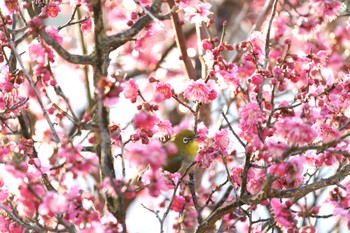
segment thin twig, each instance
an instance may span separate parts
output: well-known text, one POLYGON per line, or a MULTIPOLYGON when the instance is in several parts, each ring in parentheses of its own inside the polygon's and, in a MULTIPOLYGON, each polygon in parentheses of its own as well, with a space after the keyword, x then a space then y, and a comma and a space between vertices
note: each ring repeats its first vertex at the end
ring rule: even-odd
POLYGON ((221 112, 221 113, 223 116, 225 120, 228 125, 230 130, 239 142, 243 147, 244 149, 246 146, 246 145, 235 132, 227 118, 227 117, 224 112, 221 112))
POLYGON ((15 55, 17 60, 19 63, 26 78, 33 90, 38 100, 38 102, 43 112, 44 116, 46 119, 53 134, 54 138, 53 138, 56 143, 60 143, 60 140, 58 135, 50 118, 47 112, 41 99, 40 95, 33 82, 25 67, 21 58, 12 43, 9 43, 11 49, 15 55))
POLYGON ((164 222, 168 215, 170 211, 170 209, 175 198, 176 194, 177 191, 184 178, 187 174, 190 169, 197 163, 193 162, 187 167, 187 168, 184 173, 176 184, 174 188, 173 194, 169 204, 165 212, 164 213, 160 223, 161 225, 161 233, 163 233, 164 232, 163 228, 164 222))
POLYGON ((273 5, 273 6, 271 14, 269 21, 266 37, 265 48, 265 58, 264 67, 266 70, 269 61, 270 45, 270 36, 272 24, 272 22, 276 14, 276 8, 278 0, 274 0, 273 5))
POLYGON ((201 212, 202 209, 198 202, 198 201, 195 189, 195 183, 194 172, 190 172, 189 176, 190 178, 190 182, 189 180, 188 184, 192 198, 194 206, 197 212, 197 218, 199 225, 202 221, 202 217, 201 212))
MULTIPOLYGON (((175 12, 172 17, 172 21, 175 32, 176 40, 177 45, 181 53, 181 57, 183 61, 185 67, 186 73, 188 78, 191 79, 195 80, 196 78, 196 73, 191 61, 187 53, 186 43, 184 35, 178 14, 175 12)), ((168 0, 168 4, 171 10, 175 5, 174 0, 168 0)))

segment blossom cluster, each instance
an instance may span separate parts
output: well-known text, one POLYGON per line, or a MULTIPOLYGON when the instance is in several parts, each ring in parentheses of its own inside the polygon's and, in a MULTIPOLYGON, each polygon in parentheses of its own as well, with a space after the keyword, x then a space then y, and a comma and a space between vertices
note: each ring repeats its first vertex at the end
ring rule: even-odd
POLYGON ((5 0, 0 3, 2 8, 0 26, 0 170, 0 232, 128 232, 130 215, 139 218, 141 210, 153 216, 164 232, 167 223, 174 231, 261 232, 271 231, 294 232, 316 232, 320 225, 314 224, 325 219, 339 219, 339 224, 350 229, 350 140, 349 7, 341 0, 323 1, 272 1, 269 10, 260 11, 265 1, 258 0, 235 5, 240 11, 239 22, 229 18, 232 6, 225 1, 178 0, 174 1, 144 0, 135 1, 37 0, 29 1, 5 0), (196 136, 176 141, 184 147, 193 140, 199 146, 193 161, 187 161, 172 137, 186 129, 192 130, 196 136), (172 157, 177 155, 182 166, 178 172, 170 173, 164 169, 172 157), (85 90, 83 94, 78 91, 81 86, 85 90), (135 207, 139 200, 142 206, 135 207))

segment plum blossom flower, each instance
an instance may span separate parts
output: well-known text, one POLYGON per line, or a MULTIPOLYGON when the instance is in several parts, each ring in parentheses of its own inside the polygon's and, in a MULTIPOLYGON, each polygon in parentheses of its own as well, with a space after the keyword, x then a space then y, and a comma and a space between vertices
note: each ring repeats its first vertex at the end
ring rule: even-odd
POLYGON ((262 84, 263 80, 263 76, 260 74, 253 74, 250 78, 249 80, 252 81, 250 82, 256 86, 258 86, 262 84))
POLYGON ((213 44, 207 40, 203 40, 202 43, 202 49, 205 50, 211 50, 213 48, 213 44))
POLYGON ((237 187, 241 186, 242 182, 241 173, 242 175, 243 169, 241 166, 236 166, 231 169, 231 177, 234 182, 236 186, 237 187))
POLYGON ((324 17, 333 19, 332 18, 339 14, 342 9, 341 4, 341 2, 336 0, 332 1, 326 0, 312 0, 313 4, 312 5, 313 7, 316 11, 318 13, 324 17))
POLYGON ((92 28, 92 21, 90 17, 88 18, 81 23, 81 29, 85 35, 86 35, 91 32, 92 28))
POLYGON ((258 31, 255 31, 249 36, 248 41, 250 41, 253 47, 253 50, 256 55, 264 55, 265 53, 264 46, 265 48, 265 38, 262 33, 258 31))
POLYGON ((155 92, 153 97, 156 102, 159 103, 167 99, 169 99, 173 96, 172 95, 171 85, 167 83, 157 83, 155 92))
POLYGON ((263 170, 261 169, 250 168, 248 171, 247 176, 248 183, 247 184, 247 190, 253 195, 254 195, 260 192, 262 188, 262 180, 264 179, 265 175, 263 170))
POLYGON ((124 94, 125 98, 130 99, 132 103, 135 103, 137 99, 138 93, 138 86, 134 80, 132 79, 130 79, 126 84, 125 82, 124 88, 124 94))
POLYGON ((32 155, 34 150, 34 143, 32 139, 21 138, 19 145, 18 143, 18 148, 21 153, 25 155, 32 155))
POLYGON ((35 61, 40 64, 44 64, 46 61, 45 55, 46 53, 45 48, 38 44, 33 44, 29 45, 29 55, 32 60, 35 61))
POLYGON ((288 201, 285 203, 281 203, 279 199, 277 198, 273 198, 270 202, 271 207, 274 213, 274 217, 277 224, 283 229, 295 229, 296 225, 296 222, 295 215, 289 211, 289 208, 292 204, 288 201))
POLYGON ((63 39, 61 35, 59 35, 58 31, 55 27, 51 26, 49 26, 45 28, 45 30, 49 36, 56 40, 60 45, 63 41, 63 39))
POLYGON ((240 123, 239 125, 242 131, 248 131, 257 132, 257 124, 262 123, 264 120, 265 114, 260 109, 258 104, 253 102, 250 103, 249 103, 239 112, 240 118, 240 123))
POLYGON ((44 196, 45 191, 43 187, 38 185, 36 185, 30 188, 25 185, 20 185, 18 188, 20 192, 20 197, 18 200, 19 205, 18 207, 19 213, 25 215, 30 216, 34 216, 36 210, 39 206, 40 205, 40 201, 37 196, 44 196))
POLYGON ((47 6, 46 6, 42 9, 49 17, 53 18, 57 17, 57 16, 61 10, 61 9, 57 4, 52 2, 52 3, 47 4, 47 6))
POLYGON ((237 65, 233 64, 232 63, 232 68, 228 70, 219 70, 215 72, 215 76, 218 78, 218 82, 221 88, 227 88, 229 87, 234 89, 232 90, 236 90, 238 88, 240 81, 238 77, 238 69, 237 65))
POLYGON ((197 129, 197 133, 196 134, 198 138, 197 139, 197 140, 200 145, 204 145, 206 141, 207 137, 208 130, 204 123, 202 122, 200 122, 197 129))
POLYGON ((192 23, 196 24, 200 24, 203 22, 208 22, 209 20, 209 15, 212 13, 210 12, 211 4, 209 3, 202 3, 201 1, 197 0, 192 0, 188 1, 181 1, 179 5, 179 9, 182 9, 184 12, 184 16, 186 20, 192 23))
POLYGON ((159 123, 159 119, 154 115, 149 114, 145 112, 139 112, 134 118, 133 123, 135 128, 140 129, 140 128, 148 130, 152 130, 154 126, 158 123, 159 123))
POLYGON ((181 212, 183 209, 185 205, 185 198, 182 196, 175 196, 175 197, 172 203, 171 208, 173 210, 176 212, 181 212))
POLYGON ((199 167, 205 168, 209 168, 215 158, 216 159, 219 155, 219 151, 215 148, 211 146, 205 149, 200 150, 197 155, 195 160, 197 163, 199 167))
POLYGON ((310 125, 305 123, 300 117, 287 117, 276 123, 276 133, 279 135, 289 143, 296 145, 297 144, 304 144, 312 142, 316 137, 317 133, 310 125))
POLYGON ((143 176, 144 181, 145 179, 146 186, 149 193, 152 197, 158 197, 160 194, 162 190, 167 190, 168 188, 163 176, 160 173, 153 170, 149 170, 151 171, 147 171, 143 176))
POLYGON ((327 142, 338 139, 340 137, 340 133, 338 129, 332 127, 327 124, 324 123, 320 125, 319 128, 320 135, 322 139, 322 141, 327 142))
POLYGON ((273 159, 278 159, 283 153, 286 150, 287 146, 285 143, 271 139, 272 140, 267 141, 266 144, 269 156, 270 157, 273 159))
POLYGON ((7 232, 16 233, 21 233, 25 231, 24 228, 17 223, 15 222, 10 222, 9 227, 8 225, 8 229, 9 231, 7 232))
POLYGON ((186 98, 190 100, 206 103, 209 103, 217 97, 218 95, 217 91, 215 90, 215 86, 214 81, 210 80, 206 83, 202 80, 198 80, 196 81, 190 80, 184 92, 185 99, 186 98))
POLYGON ((148 165, 154 170, 158 169, 164 165, 166 160, 167 155, 166 151, 161 142, 157 141, 153 141, 146 145, 142 145, 134 144, 128 147, 128 151, 127 153, 130 159, 131 160, 135 162, 135 163, 144 167, 148 166, 148 165))
POLYGON ((155 126, 154 129, 155 133, 155 137, 159 137, 159 138, 168 136, 173 135, 174 131, 172 127, 171 122, 167 120, 163 121, 159 121, 155 126))
POLYGON ((229 144, 230 141, 228 135, 228 131, 224 129, 216 133, 214 137, 214 144, 215 148, 219 149, 221 151, 224 156, 226 156, 228 155, 227 148, 229 144))
POLYGON ((12 14, 16 11, 18 10, 18 0, 4 0, 5 5, 9 13, 12 14))
POLYGON ((45 196, 43 199, 43 200, 39 207, 39 213, 42 215, 46 215, 53 216, 57 214, 63 213, 67 210, 68 206, 68 202, 67 198, 63 195, 59 194, 56 192, 49 191, 45 196))
MULTIPOLYGON (((305 161, 305 157, 297 157, 299 158, 294 158, 286 162, 271 165, 268 170, 268 173, 273 174, 280 179, 284 179, 283 180, 283 186, 286 185, 288 189, 289 188, 294 188, 298 186, 303 180, 303 176, 302 175, 304 170, 304 166, 303 165, 305 161)), ((277 183, 281 185, 282 184, 281 182, 277 183)), ((278 187, 278 188, 282 188, 282 187, 278 187)))

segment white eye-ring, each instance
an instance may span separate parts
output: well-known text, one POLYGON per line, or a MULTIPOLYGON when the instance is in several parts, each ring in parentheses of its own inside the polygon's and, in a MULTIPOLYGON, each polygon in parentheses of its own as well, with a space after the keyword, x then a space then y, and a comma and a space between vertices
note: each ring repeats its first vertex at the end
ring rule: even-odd
POLYGON ((184 137, 183 139, 183 143, 187 144, 190 140, 190 138, 184 137))

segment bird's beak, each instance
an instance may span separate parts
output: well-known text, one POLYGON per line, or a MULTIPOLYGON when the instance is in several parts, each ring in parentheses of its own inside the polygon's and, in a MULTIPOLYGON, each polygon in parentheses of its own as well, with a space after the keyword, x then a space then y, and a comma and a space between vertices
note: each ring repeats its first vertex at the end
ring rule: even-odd
POLYGON ((201 136, 197 135, 194 135, 196 136, 193 136, 192 140, 195 139, 199 138, 201 136))

